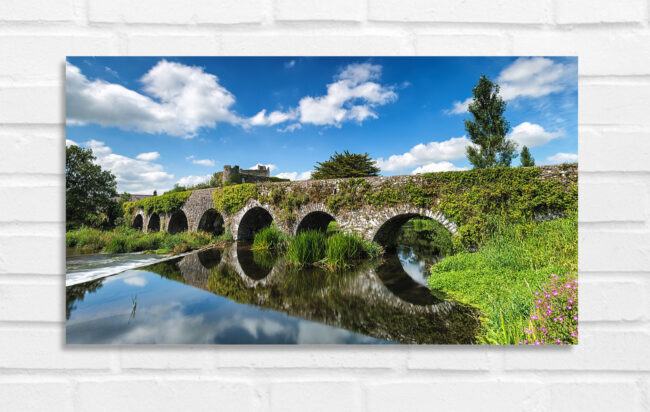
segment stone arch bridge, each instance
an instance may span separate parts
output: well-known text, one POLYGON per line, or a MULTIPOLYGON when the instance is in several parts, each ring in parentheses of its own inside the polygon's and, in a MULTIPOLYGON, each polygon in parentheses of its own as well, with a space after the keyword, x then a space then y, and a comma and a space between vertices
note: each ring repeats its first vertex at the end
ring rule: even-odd
MULTIPOLYGON (((259 192, 270 193, 275 189, 281 189, 282 196, 287 196, 295 192, 317 194, 319 196, 310 196, 292 211, 292 218, 287 220, 285 210, 269 201, 269 196, 258 196, 246 199, 240 209, 232 213, 216 210, 213 195, 215 191, 224 190, 220 188, 201 189, 193 191, 185 203, 177 210, 172 213, 153 213, 149 215, 141 209, 137 209, 132 222, 132 227, 148 232, 166 230, 171 233, 202 231, 218 234, 228 231, 232 234, 235 240, 251 240, 259 229, 274 224, 290 236, 307 229, 325 231, 330 221, 336 221, 342 231, 356 233, 368 240, 374 240, 385 246, 389 246, 397 230, 407 221, 416 217, 432 219, 438 222, 453 234, 457 232, 457 225, 441 213, 430 208, 416 206, 406 203, 394 203, 384 206, 365 204, 358 208, 333 210, 327 207, 328 196, 335 196, 347 179, 334 179, 291 182, 265 183, 259 185, 259 192)), ((390 177, 371 177, 362 179, 366 182, 366 190, 375 191, 407 185, 425 185, 423 176, 392 176, 390 177)), ((559 166, 542 166, 540 179, 571 179, 575 176, 559 166)))

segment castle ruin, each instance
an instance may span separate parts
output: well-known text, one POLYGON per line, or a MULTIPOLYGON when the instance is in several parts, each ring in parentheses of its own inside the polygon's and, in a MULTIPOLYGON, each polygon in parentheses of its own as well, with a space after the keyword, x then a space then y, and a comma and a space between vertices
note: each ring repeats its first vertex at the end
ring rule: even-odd
POLYGON ((223 171, 222 181, 223 183, 240 180, 241 183, 254 183, 270 181, 270 168, 262 165, 257 165, 257 168, 253 169, 240 169, 238 165, 233 166, 225 165, 223 171))

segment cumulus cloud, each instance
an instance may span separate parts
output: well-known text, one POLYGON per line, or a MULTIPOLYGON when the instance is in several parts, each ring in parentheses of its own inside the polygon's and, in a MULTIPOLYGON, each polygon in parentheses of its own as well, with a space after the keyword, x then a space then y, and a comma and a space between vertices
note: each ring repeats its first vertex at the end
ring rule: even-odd
MULTIPOLYGON (((558 62, 548 58, 538 57, 527 58, 523 57, 518 59, 501 71, 496 81, 500 87, 500 94, 504 100, 512 100, 520 97, 537 98, 565 90, 568 86, 575 83, 577 75, 577 68, 575 64, 558 62)), ((468 105, 474 99, 470 97, 462 101, 454 102, 452 108, 444 111, 448 114, 462 114, 467 112, 468 105)))
POLYGON ((148 161, 152 161, 158 159, 161 155, 157 152, 147 152, 145 153, 137 154, 136 159, 141 160, 148 161))
POLYGON ((311 171, 307 171, 302 173, 294 172, 285 172, 277 174, 275 177, 286 179, 289 179, 293 181, 298 180, 306 180, 310 179, 313 172, 311 171))
POLYGON ((564 153, 560 152, 547 158, 546 161, 551 164, 573 163, 578 161, 578 155, 576 154, 568 153, 564 153))
POLYGON ((379 79, 381 72, 381 66, 368 63, 350 64, 335 77, 335 82, 327 85, 327 95, 315 97, 308 96, 301 99, 298 106, 300 122, 321 125, 339 126, 343 121, 352 121, 361 122, 368 118, 378 118, 373 109, 378 106, 387 104, 397 99, 397 95, 391 86, 384 86, 374 81, 379 79))
POLYGON ((263 166, 269 168, 269 171, 272 171, 277 169, 277 166, 273 164, 264 164, 258 163, 248 168, 249 169, 257 169, 259 165, 260 166, 263 166))
POLYGON ((452 138, 441 142, 430 142, 426 144, 421 143, 415 146, 405 153, 391 156, 387 159, 379 158, 376 161, 381 170, 388 171, 400 170, 408 168, 430 164, 436 162, 460 159, 466 155, 466 147, 472 143, 466 136, 452 138))
POLYGON ((207 174, 209 175, 192 175, 186 176, 178 180, 177 184, 181 186, 193 186, 208 183, 212 176, 213 175, 207 174))
POLYGON ((544 145, 554 139, 564 135, 564 131, 560 130, 553 132, 546 131, 542 126, 528 122, 524 122, 514 127, 508 137, 523 146, 534 147, 544 145))
POLYGON ((74 65, 66 62, 66 121, 72 125, 82 125, 88 123, 95 123, 108 127, 113 127, 147 133, 161 133, 188 138, 195 136, 200 128, 205 127, 214 128, 218 122, 241 124, 241 119, 230 109, 235 102, 234 96, 220 84, 217 76, 205 72, 202 68, 161 60, 140 79, 148 96, 129 89, 121 85, 99 80, 90 80, 74 65))
POLYGON ((302 128, 302 125, 299 123, 292 123, 294 124, 290 124, 283 128, 278 128, 277 131, 283 133, 288 132, 292 132, 294 131, 302 128))
POLYGON ((216 162, 214 160, 210 159, 196 159, 194 155, 191 155, 185 158, 188 160, 193 164, 211 167, 215 166, 216 162))
POLYGON ((75 146, 79 145, 74 141, 69 139, 66 139, 66 146, 75 146))
POLYGON ((453 171, 467 170, 466 168, 458 167, 452 163, 447 161, 443 161, 441 162, 433 162, 419 167, 413 170, 410 174, 417 174, 434 172, 453 171))
POLYGON ((285 122, 289 120, 294 120, 296 116, 295 112, 288 112, 274 111, 266 115, 266 109, 263 109, 254 116, 248 119, 248 124, 255 126, 270 126, 285 122))
POLYGON ((113 153, 110 147, 106 146, 103 142, 95 140, 90 140, 83 145, 91 149, 96 157, 96 163, 100 165, 103 169, 109 170, 116 176, 118 192, 141 193, 150 193, 154 190, 161 191, 172 186, 175 175, 165 172, 162 165, 153 163, 149 161, 135 159, 113 153))

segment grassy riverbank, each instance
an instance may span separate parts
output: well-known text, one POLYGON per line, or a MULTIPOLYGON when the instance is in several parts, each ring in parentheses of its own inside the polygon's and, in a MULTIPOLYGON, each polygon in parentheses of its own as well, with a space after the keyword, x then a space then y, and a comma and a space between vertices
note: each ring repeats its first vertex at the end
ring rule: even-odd
POLYGON ((253 248, 257 250, 271 250, 284 255, 288 263, 297 266, 312 264, 319 264, 331 270, 340 270, 351 266, 357 261, 364 258, 373 258, 381 254, 381 247, 376 243, 370 242, 351 234, 346 234, 335 231, 322 232, 310 230, 302 232, 293 237, 288 236, 272 225, 261 230, 255 235, 253 248))
POLYGON ((526 340, 525 330, 530 327, 531 313, 536 307, 537 297, 534 292, 544 295, 554 274, 562 276, 568 273, 577 274, 578 258, 578 228, 577 217, 574 213, 571 217, 540 223, 513 224, 498 228, 487 242, 474 253, 461 252, 447 258, 432 268, 429 285, 432 289, 443 290, 462 302, 478 307, 484 313, 483 328, 479 337, 480 343, 493 344, 515 344, 526 340))
POLYGON ((121 253, 143 251, 155 251, 159 253, 180 253, 215 243, 218 239, 207 233, 201 232, 170 234, 166 232, 146 233, 129 228, 119 227, 111 231, 102 230, 84 227, 76 230, 66 232, 66 246, 82 249, 92 252, 121 253))

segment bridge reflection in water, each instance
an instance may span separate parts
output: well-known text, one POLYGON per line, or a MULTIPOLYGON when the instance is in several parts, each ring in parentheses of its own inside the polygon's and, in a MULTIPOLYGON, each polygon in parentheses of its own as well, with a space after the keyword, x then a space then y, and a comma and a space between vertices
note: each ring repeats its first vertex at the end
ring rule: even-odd
POLYGON ((402 343, 436 343, 440 344, 473 343, 479 318, 473 309, 448 299, 441 293, 434 294, 426 287, 417 282, 406 273, 398 256, 389 255, 379 260, 366 262, 352 271, 334 273, 314 267, 292 268, 270 254, 253 251, 247 246, 231 247, 225 250, 210 249, 168 261, 141 268, 141 270, 157 273, 167 278, 222 296, 239 303, 286 313, 286 314, 384 340, 402 343))

